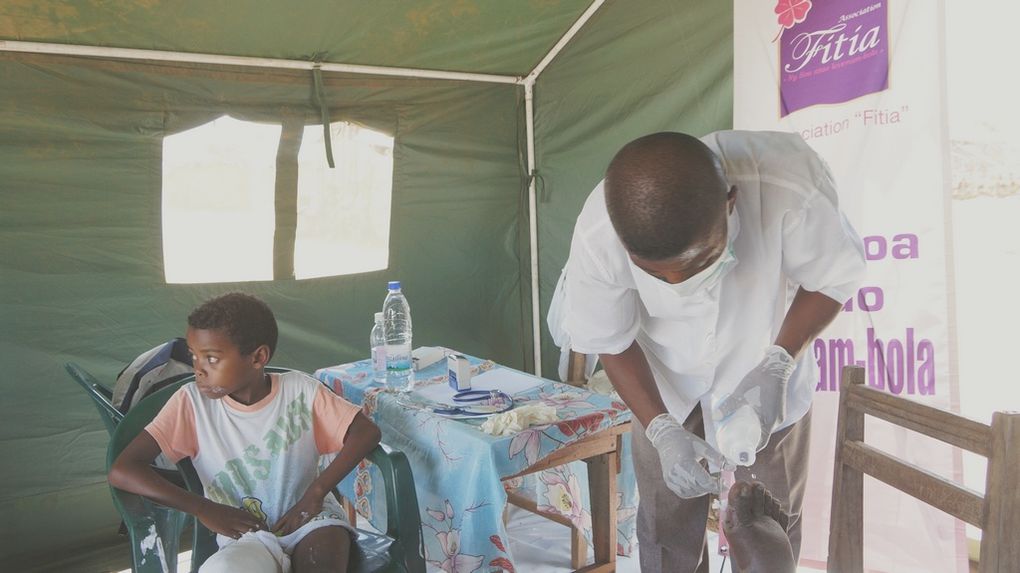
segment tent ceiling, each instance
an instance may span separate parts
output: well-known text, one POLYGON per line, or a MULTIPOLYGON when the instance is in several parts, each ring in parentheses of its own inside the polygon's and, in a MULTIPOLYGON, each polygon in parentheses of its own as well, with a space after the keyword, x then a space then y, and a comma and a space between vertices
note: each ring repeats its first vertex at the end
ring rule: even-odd
POLYGON ((588 0, 416 0, 412 2, 393 0, 304 0, 300 3, 284 2, 235 3, 184 0, 164 3, 158 0, 5 0, 0 21, 0 40, 10 40, 302 60, 510 75, 527 75, 592 2, 588 0))

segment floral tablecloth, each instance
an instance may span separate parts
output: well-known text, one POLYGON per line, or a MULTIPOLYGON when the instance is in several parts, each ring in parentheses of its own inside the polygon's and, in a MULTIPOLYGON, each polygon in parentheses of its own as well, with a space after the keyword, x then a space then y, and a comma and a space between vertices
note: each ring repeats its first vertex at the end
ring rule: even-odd
MULTIPOLYGON (((426 557, 431 569, 459 573, 481 572, 490 573, 515 571, 502 515, 507 501, 505 486, 536 501, 540 510, 561 514, 582 530, 590 543, 592 534, 586 463, 576 462, 505 483, 500 478, 515 475, 558 448, 630 419, 631 413, 619 399, 544 379, 541 385, 514 396, 516 405, 543 404, 556 407, 558 422, 528 428, 511 436, 494 437, 479 430, 482 419, 456 420, 435 415, 430 409, 409 407, 407 399, 389 392, 373 380, 370 360, 318 369, 315 376, 354 404, 359 404, 381 429, 384 443, 406 453, 412 466, 421 515, 426 557)), ((637 494, 630 454, 630 435, 625 434, 618 482, 617 553, 628 556, 636 544, 635 529, 637 494)), ((378 528, 385 527, 385 499, 380 488, 372 487, 382 479, 371 466, 363 462, 340 486, 341 492, 355 501, 358 512, 378 528)), ((447 383, 444 360, 416 373, 417 386, 447 383)), ((474 374, 502 367, 492 362, 468 356, 474 374)))

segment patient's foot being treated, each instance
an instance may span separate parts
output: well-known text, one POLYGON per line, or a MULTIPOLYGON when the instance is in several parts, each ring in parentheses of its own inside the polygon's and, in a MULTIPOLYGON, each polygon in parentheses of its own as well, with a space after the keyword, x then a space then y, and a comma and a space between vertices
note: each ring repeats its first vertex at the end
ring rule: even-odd
POLYGON ((739 481, 729 489, 728 504, 723 520, 723 525, 735 569, 745 573, 794 573, 796 566, 790 543, 783 524, 788 521, 779 504, 760 482, 739 481))

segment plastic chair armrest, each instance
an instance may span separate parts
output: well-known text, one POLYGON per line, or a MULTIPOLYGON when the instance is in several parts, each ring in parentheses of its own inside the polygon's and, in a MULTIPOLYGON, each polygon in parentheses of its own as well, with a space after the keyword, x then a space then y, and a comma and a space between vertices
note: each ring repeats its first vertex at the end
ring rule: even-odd
POLYGON ((398 450, 388 450, 381 445, 368 454, 369 461, 378 467, 383 478, 386 500, 386 513, 387 535, 395 540, 403 554, 405 568, 410 572, 425 572, 425 565, 419 508, 411 468, 406 455, 398 450))
POLYGON ((176 571, 179 542, 178 536, 189 516, 175 509, 163 506, 142 496, 111 487, 111 493, 114 503, 126 526, 131 540, 133 571, 137 573, 163 573, 176 571))

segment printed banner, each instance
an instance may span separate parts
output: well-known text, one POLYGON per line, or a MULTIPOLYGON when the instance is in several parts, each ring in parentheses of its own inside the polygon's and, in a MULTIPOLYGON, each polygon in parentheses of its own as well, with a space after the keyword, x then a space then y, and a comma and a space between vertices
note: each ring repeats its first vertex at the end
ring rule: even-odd
MULTIPOLYGON (((803 517, 801 566, 822 569, 826 563, 839 379, 844 364, 865 366, 869 386, 943 409, 959 410, 948 307, 946 242, 948 203, 946 115, 944 109, 943 0, 736 0, 735 5, 735 128, 798 132, 828 163, 839 186, 841 206, 865 242, 868 278, 837 319, 808 349, 818 366, 813 418, 810 477, 803 517)), ((865 478, 865 570, 890 573, 967 572, 967 557, 963 523, 871 478, 865 478)), ((947 445, 869 418, 866 431, 870 444, 935 473, 958 481, 961 476, 960 453, 947 445)))
POLYGON ((888 62, 887 7, 885 2, 869 2, 863 7, 848 12, 848 2, 789 0, 779 2, 776 11, 781 28, 779 34, 781 113, 782 118, 799 109, 822 103, 843 103, 865 95, 884 90, 888 87, 888 62))

